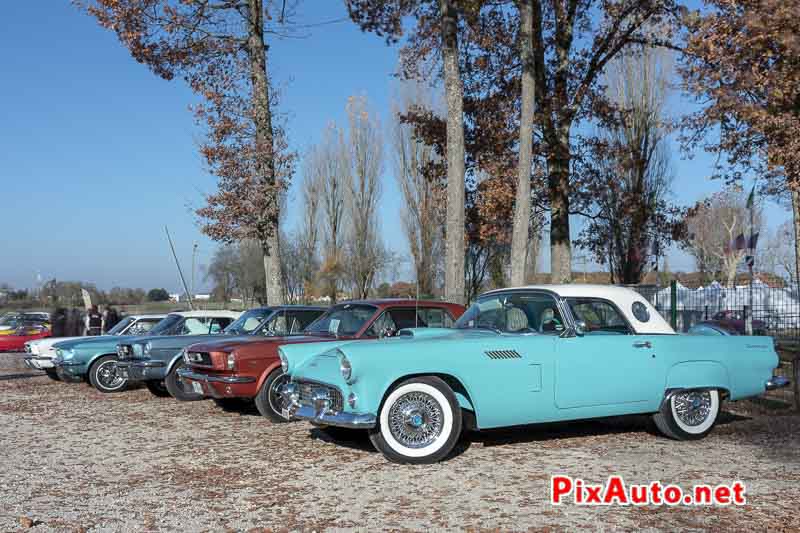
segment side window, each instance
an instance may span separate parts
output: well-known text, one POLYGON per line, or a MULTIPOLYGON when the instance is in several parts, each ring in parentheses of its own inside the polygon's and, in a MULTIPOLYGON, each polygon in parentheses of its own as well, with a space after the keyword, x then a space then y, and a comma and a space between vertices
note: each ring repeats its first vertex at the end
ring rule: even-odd
POLYGON ((382 333, 395 332, 397 331, 397 327, 391 315, 391 310, 387 310, 377 319, 373 323, 365 333, 365 337, 379 337, 382 333))
POLYGON ((180 329, 181 335, 194 335, 207 334, 209 330, 208 318, 190 317, 184 320, 184 322, 180 329))
POLYGON ((587 333, 596 332, 626 334, 632 333, 625 319, 616 308, 611 304, 602 300, 584 299, 569 299, 569 304, 573 314, 577 320, 585 321, 587 333))
POLYGON ((418 312, 420 327, 445 328, 450 328, 455 324, 452 318, 444 309, 438 308, 421 308, 418 312))
POLYGON ((141 333, 145 333, 150 331, 160 320, 160 319, 156 320, 141 320, 136 323, 133 327, 138 328, 137 330, 141 333))
POLYGON ((309 325, 323 314, 323 311, 301 311, 296 313, 298 320, 300 324, 301 331, 305 330, 309 325))
POLYGON ((231 319, 226 317, 215 317, 210 320, 209 334, 219 334, 231 323, 231 319))

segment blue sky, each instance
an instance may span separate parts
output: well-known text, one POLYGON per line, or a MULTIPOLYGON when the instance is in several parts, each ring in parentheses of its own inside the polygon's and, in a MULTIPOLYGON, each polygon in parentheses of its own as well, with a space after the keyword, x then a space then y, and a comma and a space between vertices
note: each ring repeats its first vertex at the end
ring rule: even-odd
MULTIPOLYGON (((168 224, 185 268, 189 268, 193 242, 199 245, 199 264, 207 263, 216 246, 199 232, 192 210, 203 204, 203 194, 214 189, 214 178, 206 173, 196 150, 199 132, 188 109, 194 98, 181 81, 164 82, 132 59, 114 36, 66 2, 20 2, 0 20, 0 101, 6 103, 0 113, 0 183, 2 242, 0 253, 0 281, 23 287, 34 286, 36 277, 91 281, 103 288, 118 286, 177 289, 179 283, 162 228, 168 224)), ((282 109, 288 114, 290 142, 301 154, 319 138, 328 121, 345 121, 344 107, 349 94, 365 94, 386 125, 395 82, 392 78, 398 52, 373 35, 363 33, 352 23, 344 22, 315 29, 308 38, 272 42, 270 61, 276 82, 282 89, 282 109)), ((690 162, 676 156, 675 196, 682 203, 690 203, 719 188, 719 184, 708 180, 710 161, 703 153, 690 162)), ((399 194, 391 173, 391 158, 386 157, 381 220, 385 242, 401 253, 408 251, 398 222, 399 194)), ((298 20, 310 23, 346 17, 343 2, 308 0, 298 20)), ((676 252, 669 258, 673 270, 689 270, 693 265, 685 255, 676 252)), ((299 202, 294 188, 290 194, 288 222, 294 225, 299 202)), ((783 221, 789 214, 778 208, 769 210, 770 225, 783 221)))

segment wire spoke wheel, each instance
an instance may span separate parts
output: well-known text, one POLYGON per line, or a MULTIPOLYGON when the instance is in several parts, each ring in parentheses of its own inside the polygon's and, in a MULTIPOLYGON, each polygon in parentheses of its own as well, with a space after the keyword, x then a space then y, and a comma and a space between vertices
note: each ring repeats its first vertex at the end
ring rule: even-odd
POLYGON ((441 435, 443 427, 443 408, 435 398, 423 392, 415 391, 402 395, 392 406, 389 413, 389 429, 393 437, 401 444, 409 448, 423 448, 431 444, 441 435))
POLYGON ((698 426, 705 422, 711 413, 712 407, 712 401, 710 391, 690 391, 684 393, 676 394, 673 400, 674 410, 677 417, 682 423, 688 426, 698 426))
POLYGON ((270 405, 276 413, 281 413, 283 408, 287 407, 287 401, 283 394, 283 387, 289 380, 288 375, 282 374, 273 381, 270 387, 268 396, 270 405))

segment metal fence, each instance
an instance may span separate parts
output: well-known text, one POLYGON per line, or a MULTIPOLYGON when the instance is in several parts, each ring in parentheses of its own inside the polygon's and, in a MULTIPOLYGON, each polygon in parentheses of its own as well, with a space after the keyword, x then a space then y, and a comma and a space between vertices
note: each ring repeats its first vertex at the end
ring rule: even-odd
POLYGON ((717 284, 702 289, 688 289, 673 281, 668 287, 650 286, 636 286, 630 287, 645 297, 673 327, 678 333, 687 333, 693 325, 706 321, 720 321, 743 335, 760 335, 773 337, 782 362, 775 374, 783 375, 792 381, 792 387, 769 392, 764 396, 768 399, 794 405, 800 410, 800 393, 795 383, 800 367, 800 296, 798 289, 769 287, 763 284, 755 284, 751 287, 724 288, 717 284))

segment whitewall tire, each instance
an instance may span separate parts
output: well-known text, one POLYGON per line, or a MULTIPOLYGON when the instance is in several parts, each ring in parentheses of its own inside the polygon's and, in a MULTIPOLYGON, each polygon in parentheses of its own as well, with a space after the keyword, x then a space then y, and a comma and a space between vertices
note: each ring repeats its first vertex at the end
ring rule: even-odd
POLYGON ((690 390, 674 392, 663 404, 660 411, 653 416, 653 420, 661 433, 668 437, 678 440, 696 440, 705 437, 713 428, 716 423, 720 409, 720 393, 716 390, 690 390))
POLYGON ((390 460, 399 463, 424 464, 437 462, 443 459, 451 452, 461 435, 462 423, 461 411, 452 389, 438 377, 427 376, 410 379, 401 383, 391 390, 381 406, 377 426, 369 431, 370 439, 374 446, 390 460))

